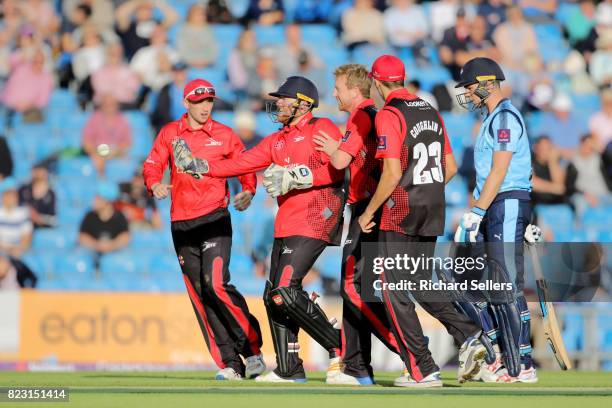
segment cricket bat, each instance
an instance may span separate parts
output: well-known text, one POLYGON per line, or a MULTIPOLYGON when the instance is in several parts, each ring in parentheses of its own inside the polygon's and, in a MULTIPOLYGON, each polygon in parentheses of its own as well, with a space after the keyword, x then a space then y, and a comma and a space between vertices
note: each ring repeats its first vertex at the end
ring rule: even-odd
POLYGON ((527 245, 532 258, 533 267, 536 281, 538 295, 543 323, 545 337, 558 363, 562 370, 568 370, 572 368, 572 364, 567 352, 561 333, 558 321, 556 315, 553 303, 549 301, 548 290, 546 282, 543 275, 537 252, 536 245, 527 245))

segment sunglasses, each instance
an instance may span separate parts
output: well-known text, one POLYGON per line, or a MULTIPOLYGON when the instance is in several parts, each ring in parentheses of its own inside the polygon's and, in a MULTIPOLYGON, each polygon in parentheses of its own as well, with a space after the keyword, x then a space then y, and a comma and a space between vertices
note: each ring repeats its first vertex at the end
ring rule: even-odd
POLYGON ((200 95, 205 94, 213 96, 215 96, 215 89, 211 87, 198 87, 190 92, 184 97, 187 98, 192 95, 200 95))

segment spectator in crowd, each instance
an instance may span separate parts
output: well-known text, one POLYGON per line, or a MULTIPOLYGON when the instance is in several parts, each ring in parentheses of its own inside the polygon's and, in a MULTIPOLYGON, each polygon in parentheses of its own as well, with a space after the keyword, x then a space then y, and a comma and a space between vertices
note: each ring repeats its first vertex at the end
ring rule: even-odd
POLYGON ((129 66, 124 60, 123 48, 120 42, 115 42, 107 45, 105 63, 102 67, 93 72, 91 82, 94 93, 94 103, 100 103, 102 95, 106 94, 110 94, 119 102, 122 109, 134 109, 138 107, 138 99, 141 83, 138 76, 129 66))
POLYGON ((176 23, 179 17, 178 13, 164 0, 128 0, 121 4, 116 10, 115 14, 117 31, 122 40, 127 58, 131 60, 138 50, 148 45, 156 29, 160 25, 167 29, 176 23), (157 21, 154 17, 154 10, 156 6, 163 15, 162 21, 157 21))
POLYGON ((420 98, 427 102, 438 111, 438 103, 434 95, 429 92, 422 90, 421 87, 420 81, 416 80, 412 80, 407 84, 407 88, 410 92, 412 94, 416 95, 420 98))
POLYGON ((494 31, 498 25, 506 21, 506 7, 512 2, 509 0, 484 0, 478 5, 477 14, 484 17, 487 23, 487 37, 491 38, 494 31))
POLYGON ((246 26, 250 24, 269 25, 279 24, 283 22, 284 18, 284 9, 282 0, 250 0, 249 6, 245 14, 241 19, 241 22, 246 26))
POLYGON ((4 0, 0 6, 2 19, 1 20, 3 30, 8 33, 10 40, 17 36, 20 29, 24 21, 23 15, 19 6, 21 0, 4 0))
POLYGON ((565 193, 566 189, 565 180, 565 171, 561 165, 559 151, 548 136, 541 136, 533 143, 533 157, 532 164, 533 168, 532 189, 532 204, 561 204, 568 203, 567 197, 565 193))
POLYGON ((50 38, 51 35, 58 31, 60 24, 60 20, 55 12, 53 1, 43 0, 21 0, 19 6, 23 17, 26 23, 34 27, 37 32, 44 38, 50 38))
POLYGON ((79 242, 81 246, 94 251, 100 254, 104 254, 117 251, 126 247, 129 243, 130 237, 128 221, 121 211, 114 209, 113 202, 119 197, 119 190, 117 185, 107 182, 100 182, 98 187, 92 210, 85 215, 81 223, 79 233, 79 242))
POLYGON ((437 44, 441 42, 447 29, 451 28, 455 25, 457 13, 459 9, 459 0, 441 0, 430 3, 429 18, 429 23, 431 27, 431 37, 437 44))
POLYGON ((13 162, 11 152, 5 137, 0 135, 0 184, 3 180, 11 175, 13 171, 13 162))
POLYGON ((456 54, 456 60, 460 66, 464 65, 468 60, 478 57, 483 57, 490 58, 494 60, 499 60, 500 57, 499 52, 489 37, 487 37, 487 24, 485 18, 482 16, 477 15, 472 19, 470 26, 470 33, 464 50, 459 49, 456 54))
MULTIPOLYGON (((317 55, 316 51, 311 47, 303 43, 300 26, 296 24, 288 24, 285 28, 285 42, 275 48, 276 58, 276 63, 279 69, 279 75, 283 78, 298 74, 300 62, 300 58, 304 59, 303 55, 306 54, 306 57, 313 68, 323 68, 323 63, 317 55)), ((315 81, 315 83, 320 84, 315 81)))
POLYGON ((115 204, 115 208, 123 213, 129 223, 131 229, 159 229, 162 225, 161 217, 156 206, 155 200, 147 191, 142 174, 142 169, 138 169, 134 174, 130 182, 119 183, 119 198, 115 204))
POLYGON ((92 8, 88 4, 80 3, 75 5, 65 17, 62 21, 61 32, 62 34, 66 33, 72 35, 77 43, 80 43, 81 39, 81 27, 91 23, 92 8))
POLYGON ((264 138, 256 133, 256 118, 254 113, 249 110, 242 110, 235 113, 234 119, 235 131, 240 138, 244 145, 246 150, 248 150, 257 145, 264 138))
POLYGON ((15 258, 20 258, 22 254, 28 250, 31 244, 33 227, 29 216, 29 212, 27 208, 19 205, 19 199, 16 180, 10 178, 6 178, 0 184, 0 194, 2 194, 2 202, 0 208, 0 251, 6 253, 15 258))
POLYGON ((354 6, 348 9, 342 14, 341 24, 343 33, 341 38, 351 53, 357 47, 361 45, 370 44, 381 45, 385 43, 385 28, 383 15, 380 11, 373 7, 372 0, 355 0, 354 6))
POLYGON ((163 25, 156 25, 153 30, 151 37, 150 45, 140 48, 130 62, 130 68, 138 74, 143 84, 147 86, 150 90, 157 91, 172 80, 171 69, 172 65, 180 60, 175 49, 168 44, 167 32, 163 25))
POLYGON ((6 30, 0 30, 0 89, 3 87, 4 83, 8 77, 11 70, 10 59, 12 48, 11 38, 10 33, 6 30))
POLYGON ((450 72, 455 81, 459 81, 459 75, 462 64, 458 64, 458 53, 466 49, 469 39, 470 29, 468 20, 464 9, 460 8, 457 12, 455 25, 445 31, 439 49, 439 55, 442 63, 450 72))
POLYGON ((32 121, 42 121, 42 111, 48 104, 54 85, 54 81, 53 74, 45 69, 45 55, 40 48, 33 56, 31 62, 19 64, 11 73, 2 94, 2 102, 10 109, 24 114, 24 120, 29 114, 32 118, 32 121))
POLYGON ((318 23, 327 23, 333 4, 333 0, 302 0, 297 3, 294 11, 293 16, 289 16, 290 21, 301 24, 318 23))
POLYGON ((99 69, 104 65, 106 50, 102 39, 94 26, 86 26, 83 31, 81 47, 75 52, 72 61, 72 68, 74 76, 77 81, 83 99, 87 102, 91 101, 93 95, 93 91, 91 85, 91 76, 95 71, 99 69))
POLYGON ((56 226, 56 198, 55 193, 51 187, 49 181, 49 173, 47 167, 42 164, 36 164, 32 170, 32 177, 31 182, 22 186, 18 192, 20 206, 28 207, 30 214, 30 218, 33 224, 34 228, 46 228, 56 226))
POLYGON ((597 48, 591 57, 589 65, 591 76, 596 85, 601 87, 612 86, 612 25, 605 30, 602 31, 597 40, 596 45, 597 48))
POLYGON ((512 5, 507 8, 507 21, 499 25, 493 33, 493 39, 501 54, 501 63, 510 70, 519 71, 523 70, 523 64, 527 55, 538 53, 538 45, 536 35, 532 25, 525 20, 519 6, 512 5))
POLYGON ((88 21, 94 24, 100 33, 113 29, 114 19, 114 5, 112 0, 62 0, 62 11, 65 17, 74 24, 75 12, 79 9, 87 8, 89 11, 89 16, 88 21))
POLYGON ((275 61, 275 53, 273 49, 269 48, 263 48, 258 53, 256 72, 258 80, 250 82, 248 85, 248 94, 251 100, 253 100, 253 107, 258 110, 265 108, 264 101, 270 98, 268 94, 276 89, 278 85, 284 78, 280 77, 278 68, 275 61))
POLYGON ((127 153, 132 141, 130 125, 127 120, 121 113, 117 102, 112 95, 106 94, 101 97, 101 101, 99 107, 91 116, 86 123, 83 132, 83 137, 82 141, 83 149, 92 161, 95 168, 99 175, 103 176, 105 169, 105 161, 109 159, 124 157, 127 153))
POLYGON ((29 26, 23 26, 20 30, 16 42, 16 47, 12 52, 10 56, 10 66, 13 71, 21 65, 31 63, 34 56, 37 52, 42 51, 44 56, 44 68, 48 70, 53 66, 52 54, 52 50, 42 37, 37 33, 33 27, 29 26))
POLYGON ((249 84, 257 80, 256 70, 257 62, 257 44, 254 31, 250 29, 245 29, 241 33, 236 47, 230 53, 228 64, 228 77, 232 88, 236 93, 240 101, 246 98, 248 92, 249 84))
POLYGON ((609 146, 612 141, 612 88, 607 88, 601 92, 601 103, 602 107, 600 111, 592 115, 589 120, 589 130, 594 139, 599 151, 601 152, 609 146))
POLYGON ((525 110, 548 110, 549 106, 553 99, 554 95, 554 81, 546 70, 542 60, 538 55, 530 54, 525 61, 526 74, 524 83, 516 82, 513 86, 513 94, 526 100, 525 110))
POLYGON ((552 113, 548 113, 543 117, 540 125, 540 129, 544 129, 550 137, 552 141, 560 150, 561 156, 567 159, 571 158, 579 143, 581 135, 583 135, 587 128, 585 123, 575 116, 572 110, 573 106, 571 98, 565 94, 559 94, 553 100, 551 105, 552 113))
POLYGON ((9 290, 17 290, 21 288, 32 288, 36 287, 38 278, 26 264, 19 260, 2 253, 0 253, 0 291, 9 290))
POLYGON ((414 3, 414 0, 393 0, 390 7, 384 12, 384 26, 389 43, 395 48, 396 52, 401 55, 404 49, 410 49, 414 57, 419 61, 426 63, 426 57, 423 49, 430 30, 426 16, 422 6, 414 3), (405 24, 408 20, 411 24, 405 24))
POLYGON ((578 214, 583 214, 587 204, 593 208, 602 204, 610 204, 610 189, 612 182, 604 168, 601 155, 597 149, 596 141, 592 135, 588 134, 583 136, 580 140, 579 148, 569 164, 567 172, 567 180, 568 190, 570 194, 574 194, 574 200, 578 214))
POLYGON ((227 0, 209 0, 206 5, 206 9, 207 21, 212 24, 226 24, 235 23, 236 19, 232 13, 229 7, 231 2, 227 0))
POLYGON ((325 99, 328 94, 329 89, 326 72, 318 59, 313 61, 313 54, 303 50, 298 56, 298 68, 295 73, 287 75, 280 75, 285 78, 294 74, 308 78, 316 84, 320 98, 325 99))
POLYGON ((67 33, 63 33, 60 38, 60 47, 58 56, 55 64, 57 72, 58 86, 63 89, 67 89, 74 80, 75 79, 72 67, 72 63, 74 54, 78 49, 78 45, 71 34, 67 33))
POLYGON ((595 3, 591 0, 581 0, 579 3, 579 7, 571 12, 565 23, 565 27, 571 44, 574 45, 586 39, 594 26, 595 22, 595 3))
POLYGON ((151 122, 157 133, 165 125, 171 121, 176 120, 181 117, 184 112, 183 90, 187 82, 187 65, 181 61, 172 66, 172 81, 161 89, 156 99, 156 103, 151 116, 151 122))
POLYGON ((179 58, 192 67, 199 68, 204 68, 216 62, 218 54, 218 45, 213 32, 206 19, 206 6, 196 3, 191 6, 188 12, 186 23, 182 25, 179 31, 177 41, 179 58))

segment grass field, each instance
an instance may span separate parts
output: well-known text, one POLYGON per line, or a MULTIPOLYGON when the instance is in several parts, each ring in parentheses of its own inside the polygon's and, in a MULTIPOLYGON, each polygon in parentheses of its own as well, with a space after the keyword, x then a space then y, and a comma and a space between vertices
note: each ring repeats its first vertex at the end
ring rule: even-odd
MULTIPOLYGON (((400 407, 408 408, 421 407, 433 408, 442 407, 510 407, 515 408, 534 407, 543 408, 573 407, 582 408, 591 407, 606 408, 612 400, 612 373, 588 372, 539 372, 540 381, 536 384, 480 384, 458 385, 453 372, 444 372, 445 388, 432 390, 407 390, 391 386, 395 375, 391 373, 377 375, 378 385, 367 387, 327 386, 323 383, 324 373, 310 374, 308 383, 298 385, 262 385, 253 381, 231 382, 214 381, 214 372, 88 372, 66 373, 34 372, 0 372, 0 387, 13 386, 24 386, 69 387, 70 403, 52 403, 51 407, 166 407, 233 408, 238 407, 307 408, 338 407, 342 408, 381 407, 385 408, 400 407)), ((35 406, 49 406, 48 403, 20 403, 0 403, 0 408, 4 406, 26 407, 35 406)))

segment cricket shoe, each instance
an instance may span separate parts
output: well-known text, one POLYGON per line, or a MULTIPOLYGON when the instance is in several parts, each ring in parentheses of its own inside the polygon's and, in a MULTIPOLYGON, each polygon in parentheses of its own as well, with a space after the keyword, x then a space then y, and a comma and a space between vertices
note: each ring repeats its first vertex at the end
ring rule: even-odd
POLYGON ((525 368, 523 364, 521 371, 517 377, 512 377, 506 372, 502 375, 498 377, 498 383, 513 383, 517 382, 526 383, 537 383, 538 381, 536 370, 533 366, 529 368, 525 368))
POLYGON ((336 376, 342 373, 342 365, 341 358, 339 357, 335 357, 330 359, 330 363, 327 370, 326 377, 326 383, 330 383, 329 381, 336 376))
POLYGON ((503 365, 500 355, 496 359, 492 364, 482 364, 479 371, 470 381, 481 381, 487 383, 495 383, 499 382, 500 377, 507 375, 507 371, 503 365))
POLYGON ((234 369, 230 367, 227 367, 220 370, 216 373, 215 378, 217 380, 221 380, 238 381, 243 379, 241 375, 234 370, 234 369))
POLYGON ((279 376, 273 371, 269 372, 270 373, 260 375, 254 379, 256 382, 260 382, 281 383, 306 383, 306 378, 288 379, 283 378, 279 376))
POLYGON ((341 371, 335 375, 331 377, 328 376, 326 380, 326 384, 335 385, 354 385, 358 386, 367 385, 373 385, 374 383, 373 379, 369 376, 363 377, 357 377, 346 374, 341 371))
POLYGON ((262 354, 251 356, 246 358, 245 378, 249 379, 257 377, 265 371, 266 367, 262 354))
POLYGON ((487 353, 486 349, 482 343, 475 337, 469 337, 462 345, 459 351, 459 359, 458 380, 460 384, 470 380, 479 373, 481 366, 486 363, 484 360, 487 353))
POLYGON ((429 388, 442 387, 443 385, 439 372, 435 372, 430 374, 426 377, 419 381, 414 380, 410 375, 405 369, 403 375, 399 377, 394 380, 394 386, 400 387, 413 388, 429 388))

